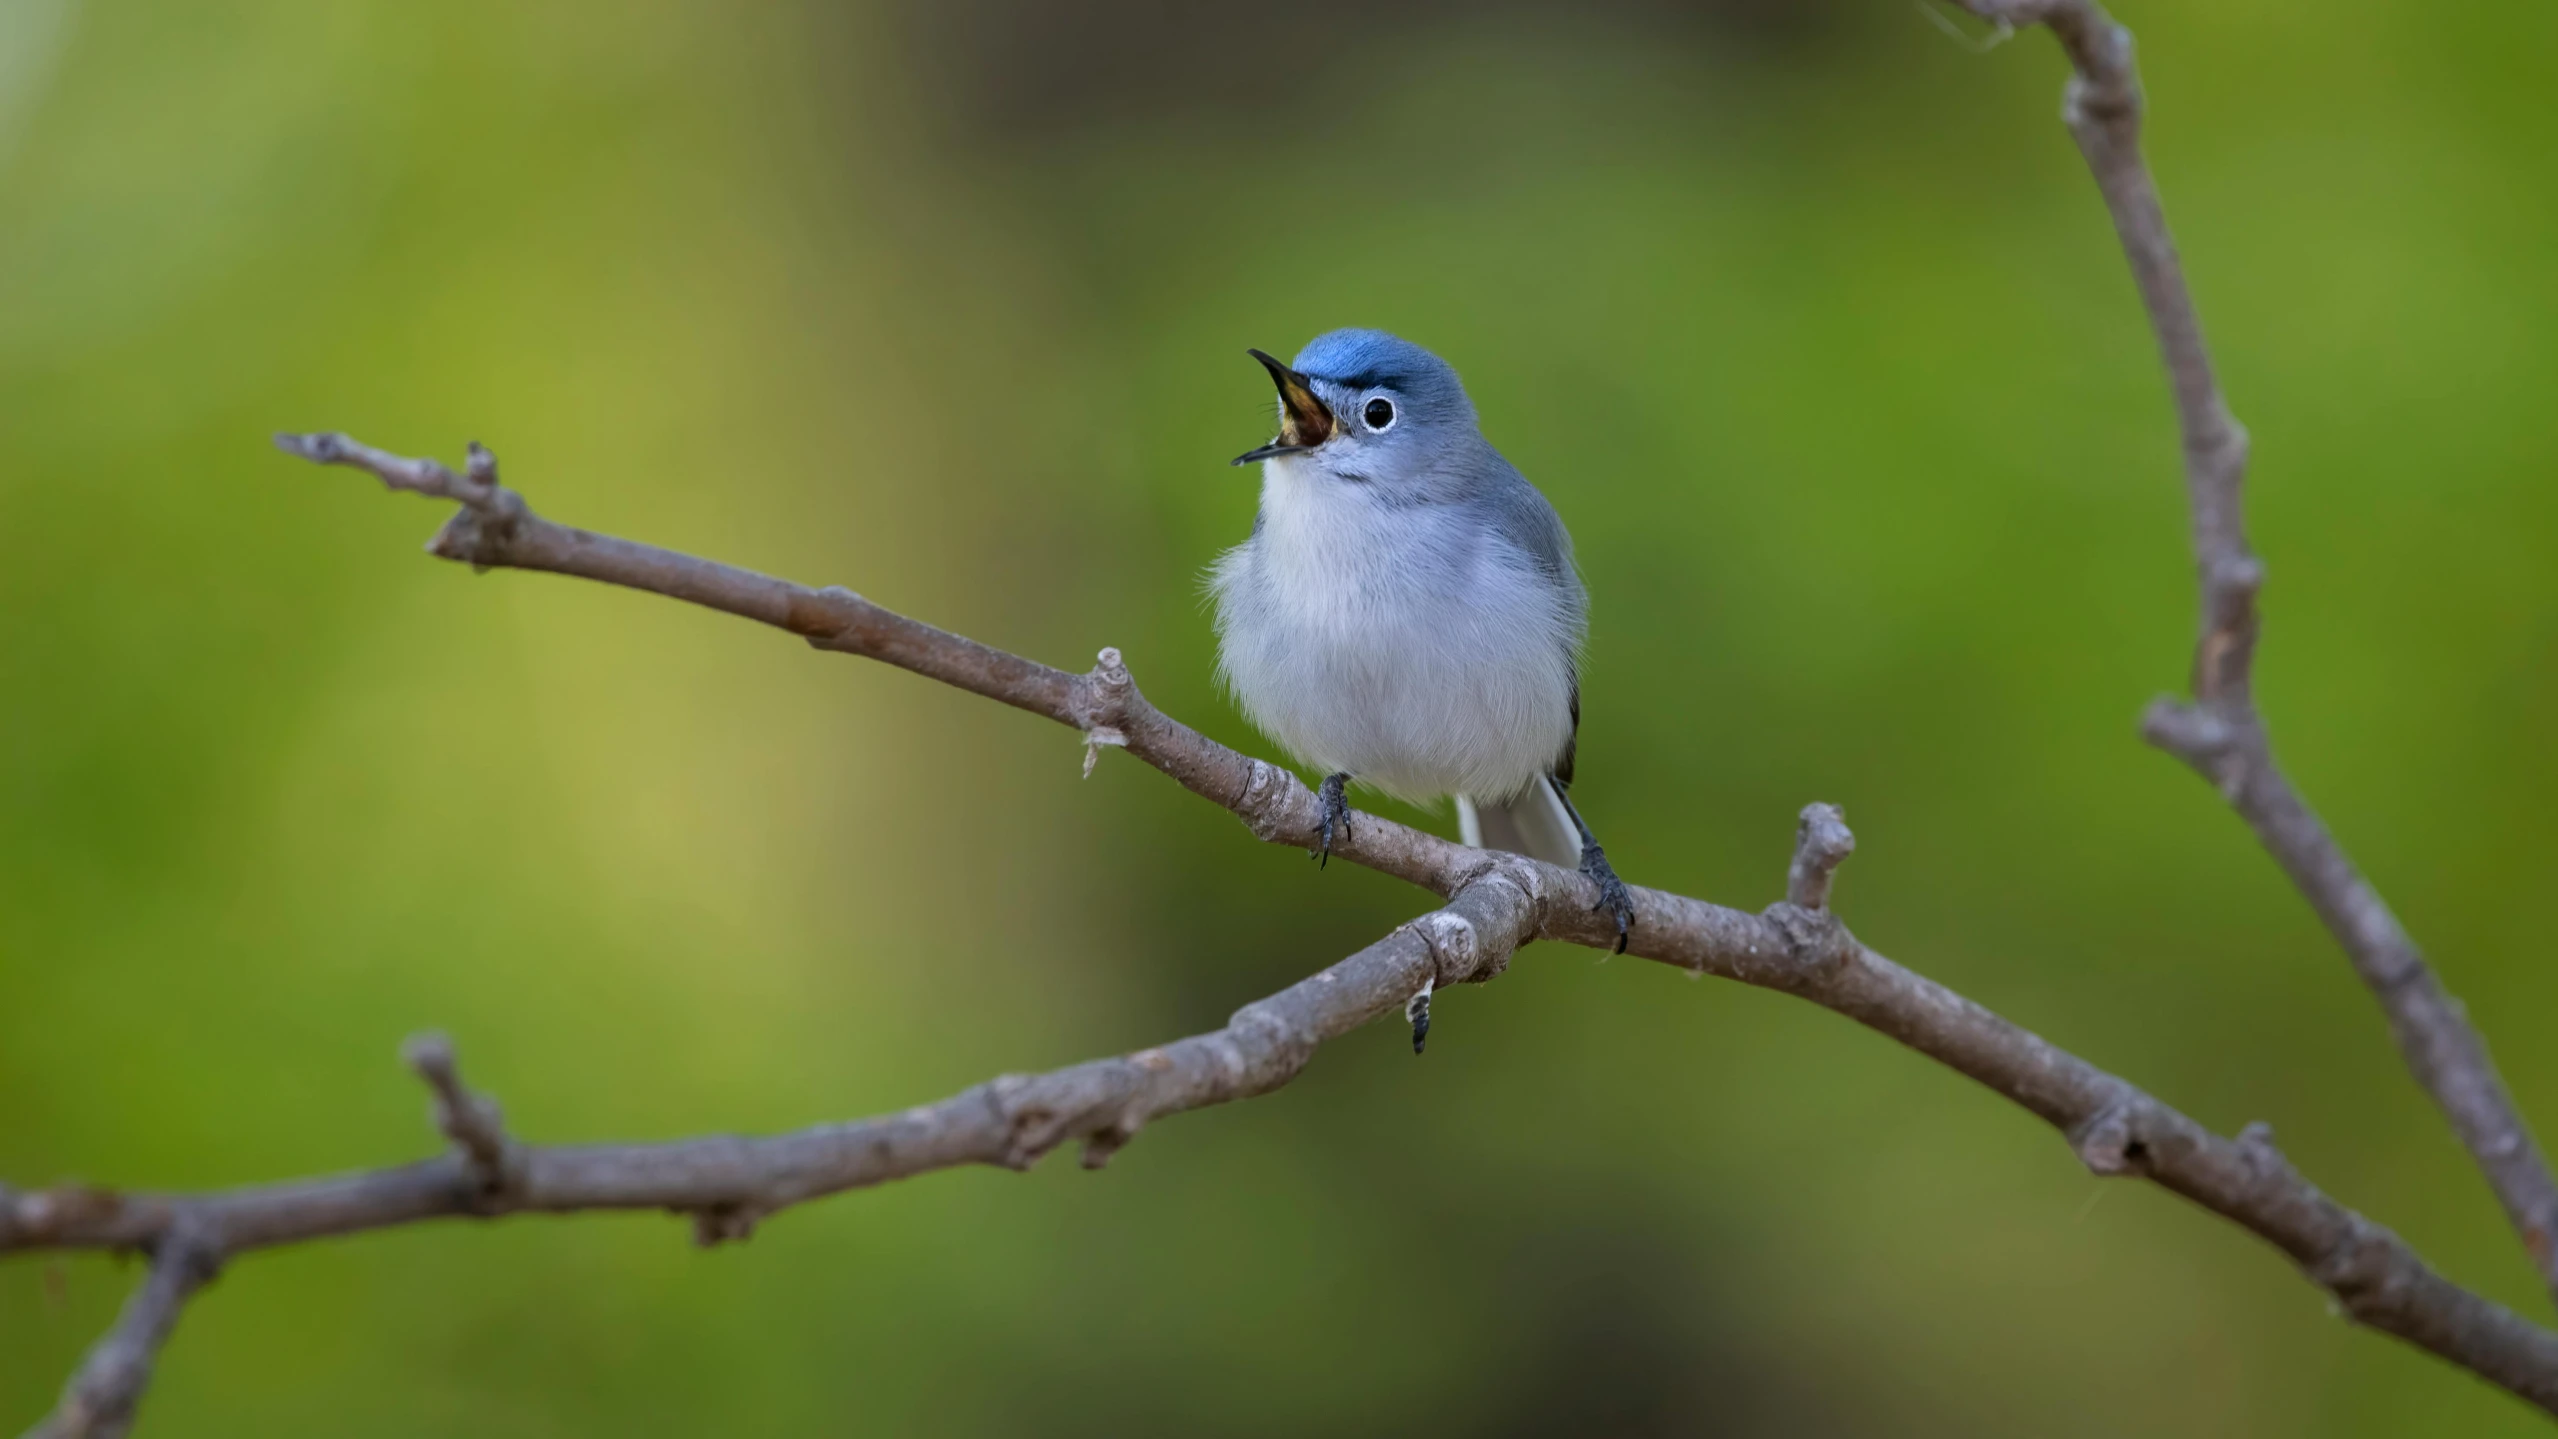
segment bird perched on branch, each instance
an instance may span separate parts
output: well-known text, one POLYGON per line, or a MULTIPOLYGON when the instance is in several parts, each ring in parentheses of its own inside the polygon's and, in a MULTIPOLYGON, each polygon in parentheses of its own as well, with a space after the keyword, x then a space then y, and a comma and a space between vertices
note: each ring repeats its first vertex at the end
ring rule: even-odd
POLYGON ((1486 441, 1455 370, 1425 349, 1383 332, 1345 328, 1316 338, 1288 365, 1252 349, 1279 389, 1279 436, 1233 461, 1264 465, 1259 512, 1251 538, 1219 559, 1209 579, 1217 604, 1221 674, 1250 720, 1297 758, 1323 772, 1320 859, 1350 824, 1345 787, 1354 781, 1414 803, 1455 795, 1465 842, 1575 867, 1595 881, 1623 948, 1633 920, 1632 898, 1569 799, 1579 718, 1578 656, 1586 633, 1586 595, 1573 563, 1569 535, 1548 501, 1486 441))

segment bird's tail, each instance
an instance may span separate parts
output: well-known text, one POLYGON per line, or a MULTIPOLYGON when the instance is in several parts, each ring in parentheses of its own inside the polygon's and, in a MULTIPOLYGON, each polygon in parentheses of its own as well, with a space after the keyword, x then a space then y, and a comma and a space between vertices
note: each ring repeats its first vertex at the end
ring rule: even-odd
POLYGON ((1521 854, 1567 868, 1578 867, 1581 849, 1578 831, 1550 779, 1540 778, 1507 804, 1479 804, 1463 794, 1456 797, 1462 840, 1469 845, 1521 854))

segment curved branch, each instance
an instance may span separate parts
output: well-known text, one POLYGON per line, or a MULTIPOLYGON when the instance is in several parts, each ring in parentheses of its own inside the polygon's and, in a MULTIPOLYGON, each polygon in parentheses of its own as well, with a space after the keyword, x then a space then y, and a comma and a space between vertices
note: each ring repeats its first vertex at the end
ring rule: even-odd
MULTIPOLYGON (((762 1216, 817 1196, 968 1162, 1022 1167, 1071 1138, 1095 1167, 1151 1117, 1273 1090, 1300 1070, 1315 1046, 1446 984, 1490 979, 1532 937, 1608 947, 1582 876, 1515 857, 1486 855, 1370 816, 1334 852, 1449 896, 1449 905, 1289 990, 1240 1011, 1225 1029, 1133 1055, 993 1082, 905 1114, 763 1138, 724 1137, 635 1146, 526 1147, 506 1136, 496 1104, 463 1087, 448 1043, 430 1035, 410 1047, 453 1153, 395 1169, 195 1196, 122 1195, 82 1188, 0 1194, 0 1250, 99 1247, 147 1251, 153 1269, 36 1435, 121 1435, 181 1306, 232 1253, 446 1216, 657 1207, 692 1214, 700 1243, 744 1237, 762 1216)), ((1755 916, 1656 891, 1637 889, 1636 955, 1803 996, 1947 1064, 2061 1129, 2092 1173, 2143 1176, 2249 1229, 2284 1251, 2356 1321, 2407 1340, 2558 1414, 2558 1337, 2440 1277, 2391 1232, 2336 1203, 2295 1171, 2260 1124, 2226 1140, 2142 1091, 1858 944, 1826 907, 1834 875, 1854 840, 1833 807, 1804 811, 1785 901, 1755 916)), ((2146 732, 2219 784, 2340 939, 2389 1012, 2402 1052, 2470 1146, 2552 1284, 2558 1286, 2558 1192, 2476 1037, 2392 916, 2275 767, 2250 688, 2261 568, 2244 541, 2239 504, 2246 441, 2224 405, 2137 140, 2141 102, 2128 36, 2089 0, 1965 0, 1988 19, 2053 28, 2075 67, 2065 112, 2112 212, 2171 373, 2183 435, 2204 601, 2192 703, 2155 705, 2146 732)), ((1100 746, 1122 746, 1277 842, 1309 844, 1318 821, 1313 795, 1285 771, 1226 749, 1152 709, 1112 649, 1084 676, 1054 670, 914 621, 840 589, 819 590, 542 520, 499 482, 494 458, 474 444, 465 472, 376 450, 338 435, 278 436, 281 448, 461 506, 429 549, 478 568, 544 569, 680 598, 795 632, 815 646, 879 659, 1081 729, 1087 774, 1100 746)))
POLYGON ((981 1163, 1023 1170, 1057 1146, 1081 1139, 1084 1166, 1097 1169, 1151 1119, 1279 1089, 1302 1069, 1317 1046, 1402 1007, 1416 992, 1493 978, 1536 927, 1534 878, 1504 862, 1468 882, 1448 904, 1298 984, 1237 1011, 1224 1028, 1134 1053, 1029 1076, 1005 1075, 940 1102, 881 1117, 766 1137, 717 1136, 654 1144, 541 1146, 514 1143, 499 1130, 495 1102, 463 1086, 449 1041, 435 1034, 410 1041, 408 1059, 434 1092, 436 1120, 453 1146, 445 1156, 392 1168, 197 1195, 120 1194, 83 1188, 0 1195, 0 1251, 105 1247, 152 1254, 151 1275, 66 1388, 60 1407, 28 1439, 104 1439, 122 1432, 182 1304, 229 1257, 257 1249, 449 1217, 657 1208, 691 1215, 698 1244, 745 1239, 761 1219, 803 1201, 944 1168, 981 1163))
POLYGON ((148 1275, 127 1302, 114 1326, 91 1350, 69 1382, 55 1411, 29 1431, 26 1439, 114 1439, 128 1432, 160 1349, 169 1336, 186 1301, 217 1274, 223 1255, 218 1245, 195 1226, 182 1221, 164 1226, 146 1245, 152 1257, 148 1275))
POLYGON ((2219 390, 2194 303, 2139 144, 2143 104, 2130 35, 2091 0, 1966 0, 1973 12, 2006 25, 2045 24, 2059 39, 2073 66, 2063 113, 2107 205, 2147 310, 2170 379, 2181 433, 2201 599, 2190 703, 2161 697, 2143 716, 2143 735, 2212 782, 2260 840, 2341 945, 2388 1018, 2395 1043, 2418 1082, 2432 1096, 2484 1174, 2553 1297, 2558 1297, 2558 1184, 2477 1032, 2395 916, 2277 765, 2251 688, 2264 569, 2245 539, 2242 496, 2249 442, 2219 390))
MULTIPOLYGON (((964 1163, 1025 1165, 1066 1139, 1083 1138, 1095 1164, 1151 1117, 1271 1090, 1295 1074, 1316 1044, 1396 1009, 1424 988, 1491 978, 1531 938, 1612 948, 1618 935, 1592 913, 1592 886, 1575 871, 1468 848, 1365 814, 1334 853, 1449 896, 1449 904, 1334 967, 1240 1012, 1226 1029, 1139 1054, 986 1085, 899 1115, 763 1138, 718 1137, 639 1146, 526 1147, 505 1135, 493 1104, 463 1088, 447 1048, 431 1038, 411 1047, 454 1153, 395 1169, 195 1196, 120 1195, 86 1188, 0 1196, 0 1249, 153 1248, 181 1230, 198 1234, 215 1260, 249 1249, 445 1216, 657 1207, 692 1214, 703 1243, 742 1236, 763 1216, 808 1198, 964 1163)), ((2394 1234, 2327 1197, 2286 1162, 2261 1126, 2227 1140, 2143 1091, 1859 944, 1827 906, 1831 885, 1854 840, 1835 808, 1813 805, 1802 817, 1786 901, 1755 915, 1656 890, 1637 889, 1633 955, 1800 996, 1849 1017, 1965 1074, 2060 1129, 2092 1173, 2146 1178, 2242 1225, 2282 1250, 2354 1320, 2426 1349, 2558 1415, 2558 1337, 2441 1277, 2394 1234)), ((1110 649, 1090 674, 1071 675, 927 626, 840 589, 816 590, 699 558, 562 526, 534 514, 478 448, 465 474, 325 435, 279 437, 289 453, 354 467, 461 507, 429 548, 475 567, 543 569, 688 600, 792 631, 819 647, 876 658, 1080 728, 1089 743, 1117 745, 1239 816, 1264 841, 1309 845, 1319 822, 1314 794, 1284 770, 1230 750, 1153 709, 1110 649)))
MULTIPOLYGON (((503 1173, 491 1171, 473 1140, 458 1137, 444 1156, 393 1168, 196 1195, 117 1194, 89 1189, 31 1192, 0 1206, 0 1249, 155 1249, 171 1234, 190 1233, 197 1248, 224 1255, 445 1217, 647 1209, 690 1215, 702 1244, 747 1238, 760 1220, 804 1201, 968 1163, 1024 1169, 1065 1142, 1083 1140, 1085 1167, 1097 1168, 1154 1118, 1270 1092, 1293 1080, 1318 1046, 1399 1008, 1423 986, 1479 982, 1495 976, 1534 929, 1538 903, 1529 882, 1505 864, 1465 887, 1451 903, 1287 989, 1236 1011, 1225 1027, 1157 1047, 1038 1074, 1001 1076, 946 1099, 891 1115, 761 1137, 717 1136, 657 1143, 539 1146, 507 1141, 503 1173)), ((437 1092, 488 1109, 492 1102, 463 1088, 442 1040, 437 1092)))

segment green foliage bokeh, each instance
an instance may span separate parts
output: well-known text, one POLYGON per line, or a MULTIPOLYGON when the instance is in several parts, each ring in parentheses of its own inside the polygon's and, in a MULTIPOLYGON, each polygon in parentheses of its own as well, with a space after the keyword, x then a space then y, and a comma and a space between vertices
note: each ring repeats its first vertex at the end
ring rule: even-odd
MULTIPOLYGON (((2208 788, 2133 737, 2138 706, 2183 675, 2193 606, 2173 430, 2150 342, 2098 202, 2054 113, 2061 67, 2041 35, 1975 55, 1902 6, 1845 6, 1800 35, 1510 17, 1260 37, 1327 52, 1261 95, 987 119, 899 8, 12 0, 0 25, 0 1179, 199 1188, 411 1159, 433 1143, 397 1041, 442 1026, 527 1139, 647 1138, 850 1117, 1201 1028, 1411 916, 1420 896, 1355 868, 1319 873, 1151 774, 1038 720, 665 601, 424 559, 433 508, 268 450, 269 430, 325 427, 449 459, 478 437, 544 513, 863 594, 1070 668, 1117 644, 1159 705, 1262 753, 1214 687, 1199 571, 1249 526, 1267 386, 1244 355, 1347 323, 1396 328, 1455 360, 1499 442, 1572 524, 1596 602, 1578 795, 1629 877, 1755 909, 1776 897, 1798 805, 1841 801, 1861 837, 1838 902, 1866 940, 2224 1129, 2265 1118, 2305 1171, 2486 1293, 2547 1318, 2516 1244, 2329 941, 2208 788)), ((2034 1120, 1856 1026, 1793 1001, 1547 946, 1494 986, 1445 996, 1425 1061, 1385 1026, 1333 1046, 1279 1096, 1154 1127, 1106 1171, 952 1172, 808 1207, 709 1253, 659 1215, 435 1225, 244 1258, 187 1315, 144 1412, 149 1434, 1284 1433, 2479 1435, 2537 1432, 2523 1407, 2426 1356, 2345 1326, 2272 1250, 2161 1193, 2091 1180, 2034 1120)), ((2557 983, 2536 912, 2557 797, 2558 127, 2547 7, 2131 4, 2155 108, 2152 153, 2233 401, 2257 442, 2251 515, 2272 574, 2260 687, 2284 758, 2477 1016, 2525 1107, 2558 1124, 2557 983)), ((130 1265, 23 1257, 0 1263, 0 1425, 32 1421, 123 1296, 130 1265)))

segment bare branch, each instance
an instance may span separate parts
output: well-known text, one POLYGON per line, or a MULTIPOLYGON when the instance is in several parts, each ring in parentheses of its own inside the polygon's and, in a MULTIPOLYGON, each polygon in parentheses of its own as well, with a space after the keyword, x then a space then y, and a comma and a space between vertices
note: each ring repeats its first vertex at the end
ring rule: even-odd
MULTIPOLYGON (((742 1237, 763 1217, 802 1200, 964 1163, 1024 1166, 1067 1139, 1085 1140, 1085 1163, 1096 1166, 1152 1117, 1270 1091, 1294 1076, 1317 1044, 1400 1008, 1419 1024, 1418 994, 1499 974, 1518 945, 1536 937, 1611 948, 1618 935, 1592 915, 1589 881, 1569 870, 1466 848, 1366 814, 1335 853, 1449 896, 1448 906, 1280 994, 1240 1010, 1226 1028, 1159 1048, 1030 1077, 1006 1077, 902 1114, 760 1138, 714 1137, 648 1145, 528 1146, 505 1138, 491 1106, 462 1087, 447 1048, 412 1046, 455 1153, 392 1169, 200 1195, 118 1194, 84 1187, 0 1196, 0 1249, 149 1248, 186 1226, 216 1255, 446 1216, 657 1207, 691 1215, 703 1243, 742 1237)), ((1638 889, 1634 955, 1797 995, 1852 1018, 1972 1078, 2060 1129, 2093 1173, 2144 1177, 2248 1228, 2284 1251, 2355 1320, 2420 1346, 2558 1414, 2558 1338, 2439 1276, 2393 1233, 2336 1203, 2292 1169, 2261 1130, 2225 1140, 2155 1098, 1859 944, 1826 908, 1828 876, 1854 843, 1834 809, 1806 811, 1786 901, 1758 916, 1659 891, 1638 889)), ((1313 793, 1285 771, 1222 747, 1153 709, 1113 651, 1089 675, 1071 675, 924 625, 839 589, 818 590, 539 519, 480 465, 489 480, 460 498, 466 514, 504 517, 441 554, 480 566, 545 569, 681 598, 787 629, 824 648, 873 657, 1124 743, 1132 754, 1231 811, 1264 840, 1303 847, 1318 823, 1313 793)), ((284 447, 403 476, 435 472, 348 442, 291 441, 284 447)))
POLYGON ((169 1337, 187 1300, 214 1277, 220 1266, 220 1249, 190 1223, 169 1224, 149 1245, 152 1257, 148 1276, 128 1300, 116 1323, 90 1351, 69 1382, 55 1411, 29 1431, 26 1439, 117 1439, 128 1431, 160 1349, 169 1337))
POLYGON ((2384 1010, 2400 1053, 2480 1166, 2552 1295, 2558 1297, 2558 1184, 2477 1032, 2394 915, 2277 765, 2251 687, 2259 627, 2256 599, 2265 575, 2244 534, 2242 492, 2249 443, 2220 392, 2191 295, 2139 144, 2143 105, 2130 34, 2091 0, 1965 0, 1972 12, 2005 25, 2046 24, 2059 39, 2075 71, 2065 93, 2064 116, 2104 197, 2145 304, 2171 383, 2182 439, 2201 601, 2190 703, 2161 697, 2144 715, 2143 735, 2211 781, 2257 836, 2338 941, 2384 1010))
POLYGON ((415 1036, 404 1045, 403 1058, 434 1092, 433 1120, 463 1162, 482 1200, 493 1198, 508 1188, 517 1178, 514 1149, 504 1132, 502 1109, 495 1100, 469 1090, 460 1079, 457 1060, 450 1039, 439 1032, 415 1036))
MULTIPOLYGON (((449 1044, 431 1035, 409 1048, 453 1152, 400 1168, 202 1195, 122 1195, 86 1188, 0 1193, 0 1249, 140 1248, 154 1257, 150 1276, 75 1377, 41 1435, 121 1434, 184 1300, 237 1251, 451 1215, 658 1207, 692 1215, 702 1243, 744 1237, 764 1215, 821 1195, 969 1162, 1021 1167, 1075 1137, 1096 1167, 1152 1117, 1273 1090, 1295 1075, 1318 1044, 1402 1006, 1419 1049, 1436 986, 1489 979, 1532 937, 1612 945, 1592 916, 1586 879, 1548 865, 1469 849, 1366 815, 1335 853, 1449 896, 1449 905, 1317 975, 1239 1012, 1224 1030, 1032 1077, 1008 1076, 905 1114, 763 1138, 716 1137, 653 1145, 538 1147, 509 1140, 494 1103, 462 1086, 449 1044)), ((1855 843, 1834 807, 1805 809, 1784 903, 1756 916, 1653 890, 1637 890, 1637 955, 1810 998, 1967 1075, 2061 1129, 2091 1173, 2144 1177, 2242 1225, 2282 1249, 2355 1320, 2407 1340, 2558 1414, 2558 1338, 2439 1276, 2391 1232, 2336 1203, 2296 1172, 2260 1124, 2229 1141, 2134 1087, 1861 946, 1828 909, 1832 877, 1855 843)), ((2129 37, 2089 0, 1965 0, 1970 9, 2003 25, 2047 24, 2075 68, 2064 111, 2112 212, 2167 362, 2183 431, 2203 600, 2192 703, 2154 706, 2148 734, 2217 783, 2327 921, 2388 1009, 2403 1053, 2469 1144, 2552 1283, 2558 1283, 2558 1193, 2481 1046, 2399 926, 2275 767, 2250 691, 2262 568, 2246 546, 2239 512, 2246 439, 2225 408, 2137 140, 2141 102, 2129 37)), ((819 590, 542 520, 499 482, 494 458, 475 444, 463 474, 330 435, 278 436, 280 448, 460 506, 429 550, 476 567, 549 570, 679 598, 795 632, 817 647, 875 658, 1076 727, 1086 736, 1086 774, 1099 746, 1118 745, 1236 814, 1264 841, 1306 845, 1317 823, 1312 793, 1283 770, 1225 749, 1152 709, 1112 650, 1089 675, 1071 675, 924 625, 840 589, 819 590)))
POLYGON ((1804 910, 1819 911, 1827 907, 1835 871, 1855 849, 1855 841, 1837 805, 1815 804, 1804 807, 1799 816, 1797 846, 1788 877, 1788 902, 1804 910))
POLYGON ((768 1215, 810 1199, 967 1163, 1022 1169, 1070 1139, 1085 1141, 1085 1165, 1096 1168, 1154 1118, 1272 1091, 1295 1077, 1317 1046, 1401 1007, 1419 986, 1480 982, 1500 973, 1545 906, 1526 861, 1490 866, 1442 909, 1271 997, 1238 1009, 1226 1027, 1146 1050, 1039 1074, 1003 1076, 939 1102, 880 1117, 763 1137, 717 1136, 653 1144, 548 1146, 505 1141, 508 1182, 492 1192, 467 1145, 440 1157, 390 1169, 190 1196, 115 1194, 89 1189, 24 1193, 0 1215, 0 1249, 147 1248, 184 1226, 222 1255, 435 1218, 655 1208, 698 1217, 705 1240, 741 1238, 768 1215))
POLYGON ((1062 1143, 1082 1139, 1084 1166, 1097 1169, 1153 1118, 1276 1090, 1299 1073, 1317 1046, 1404 1005, 1409 994, 1495 977, 1534 928, 1540 901, 1524 862, 1488 866, 1441 909, 1288 989, 1237 1011, 1225 1028, 1153 1049, 1031 1076, 1003 1076, 947 1100, 892 1116, 760 1138, 721 1136, 650 1145, 523 1146, 505 1138, 495 1103, 461 1085, 450 1042, 436 1034, 411 1040, 405 1056, 437 1093, 436 1122, 455 1146, 445 1157, 394 1168, 201 1195, 120 1195, 83 1187, 23 1194, 0 1188, 0 1250, 103 1248, 144 1250, 153 1256, 150 1275, 68 1385, 60 1406, 27 1439, 109 1439, 123 1433, 181 1308, 228 1254, 448 1216, 656 1208, 690 1214, 700 1244, 745 1239, 763 1218, 808 1199, 966 1163, 1024 1169, 1062 1143))

